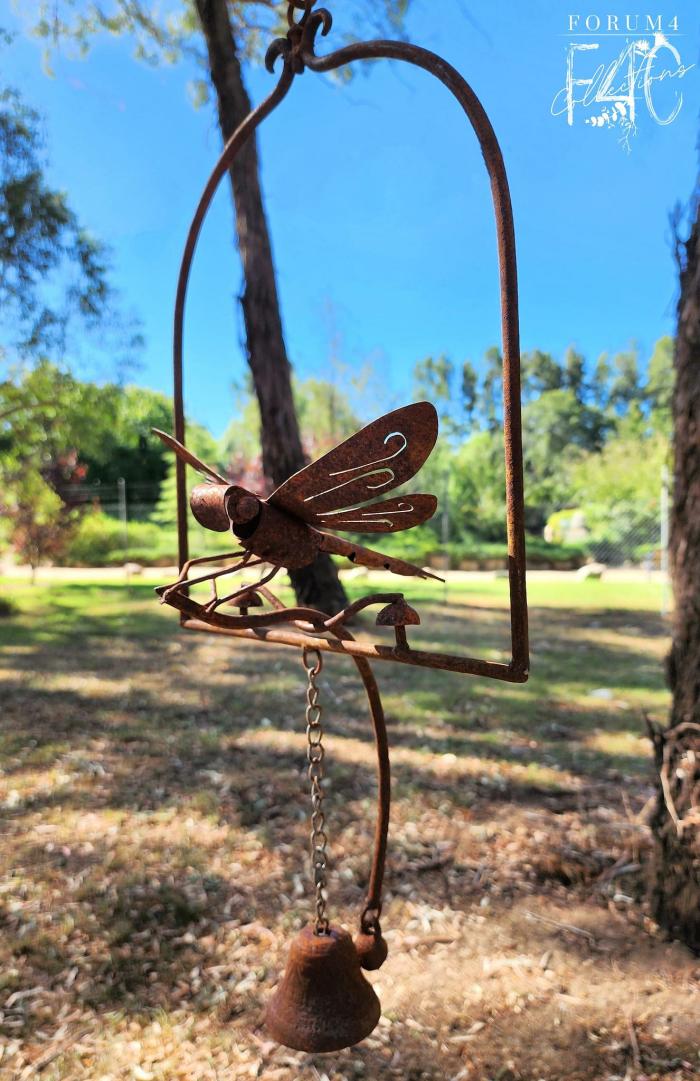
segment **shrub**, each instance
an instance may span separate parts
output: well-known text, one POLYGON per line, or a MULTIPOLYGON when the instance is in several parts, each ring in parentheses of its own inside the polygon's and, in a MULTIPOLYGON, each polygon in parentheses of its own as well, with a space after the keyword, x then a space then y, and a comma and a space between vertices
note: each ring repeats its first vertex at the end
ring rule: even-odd
MULTIPOLYGON (((526 540, 527 558, 528 566, 533 568, 565 565, 567 568, 580 565, 585 561, 586 555, 585 550, 577 546, 547 543, 542 537, 528 536, 526 540)), ((459 542, 449 544, 447 548, 451 568, 457 568, 463 563, 477 563, 481 566, 498 562, 502 563, 503 567, 507 566, 508 551, 506 543, 486 542, 476 538, 466 538, 459 542)))
POLYGON ((540 559, 556 563, 573 562, 583 563, 587 557, 587 549, 582 546, 548 542, 541 537, 535 536, 528 536, 526 542, 528 560, 533 559, 540 559))
POLYGON ((128 544, 126 552, 124 545, 124 526, 120 521, 100 512, 93 512, 83 517, 67 549, 65 563, 69 566, 91 566, 96 567, 120 565, 127 560, 136 562, 135 553, 146 557, 145 562, 150 562, 153 554, 158 550, 162 530, 156 525, 146 522, 132 522, 128 524, 128 544))

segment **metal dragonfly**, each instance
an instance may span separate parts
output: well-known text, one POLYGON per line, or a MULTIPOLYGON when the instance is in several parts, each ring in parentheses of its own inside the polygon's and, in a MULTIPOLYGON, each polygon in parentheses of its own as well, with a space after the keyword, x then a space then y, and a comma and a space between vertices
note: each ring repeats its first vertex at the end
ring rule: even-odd
POLYGON ((232 604, 269 582, 281 569, 294 570, 311 564, 320 552, 344 556, 357 566, 388 571, 398 575, 439 579, 437 575, 405 561, 361 546, 324 530, 328 529, 357 533, 394 533, 429 521, 437 509, 437 498, 429 494, 404 495, 368 503, 379 494, 389 492, 412 478, 428 459, 438 436, 438 417, 433 404, 421 402, 390 411, 290 478, 265 499, 237 485, 205 464, 173 437, 157 429, 152 430, 184 462, 200 472, 207 480, 192 490, 189 503, 195 519, 206 528, 219 532, 231 531, 241 546, 237 551, 188 561, 176 582, 157 591, 165 604, 174 600, 174 594, 199 583, 212 582, 214 597, 202 610, 205 617, 224 604, 232 604), (227 596, 218 597, 215 583, 218 578, 265 564, 273 568, 255 584, 240 587, 227 596), (187 578, 192 566, 221 562, 225 559, 236 560, 231 565, 193 579, 187 578))

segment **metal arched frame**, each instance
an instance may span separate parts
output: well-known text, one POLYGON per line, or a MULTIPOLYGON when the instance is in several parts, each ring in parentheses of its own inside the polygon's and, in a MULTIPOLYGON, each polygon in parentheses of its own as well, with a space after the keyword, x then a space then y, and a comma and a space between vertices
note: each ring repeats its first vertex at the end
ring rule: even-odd
MULTIPOLYGON (((291 0, 289 8, 289 34, 271 45, 265 62, 271 73, 280 58, 284 67, 274 91, 244 120, 226 144, 205 187, 189 229, 179 275, 175 308, 173 347, 175 437, 185 444, 183 376, 183 330, 187 289, 194 254, 202 226, 215 193, 244 145, 268 116, 283 102, 297 77, 307 69, 319 73, 330 73, 353 63, 381 59, 405 62, 436 77, 458 101, 477 136, 490 180, 496 224, 499 264, 503 369, 503 410, 511 638, 511 660, 507 663, 409 648, 392 647, 335 636, 331 630, 339 618, 309 621, 305 610, 296 609, 245 618, 217 614, 207 624, 196 617, 196 606, 183 598, 180 608, 183 628, 344 654, 360 659, 392 661, 521 683, 528 679, 529 660, 526 576, 517 264, 512 206, 502 153, 488 116, 472 88, 454 67, 435 53, 403 41, 379 40, 353 43, 323 57, 315 54, 315 42, 319 31, 325 36, 331 30, 332 18, 326 9, 314 9, 315 0, 291 0), (303 13, 297 22, 295 11, 303 13)), ((176 468, 179 562, 181 570, 189 559, 188 506, 184 463, 178 458, 176 468)), ((356 611, 368 605, 361 601, 351 607, 356 611)), ((367 603, 379 603, 376 598, 367 598, 367 603)))

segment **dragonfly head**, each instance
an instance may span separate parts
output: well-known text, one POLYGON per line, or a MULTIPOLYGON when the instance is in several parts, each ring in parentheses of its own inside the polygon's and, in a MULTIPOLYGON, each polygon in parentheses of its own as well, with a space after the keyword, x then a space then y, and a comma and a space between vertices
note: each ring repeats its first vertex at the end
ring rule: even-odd
POLYGON ((218 532, 224 532, 228 530, 231 524, 226 508, 226 500, 228 493, 232 491, 232 486, 224 484, 216 484, 205 483, 196 486, 192 491, 190 498, 190 506, 194 517, 198 523, 208 529, 218 532))
POLYGON ((208 529, 218 532, 224 532, 232 528, 238 534, 253 530, 257 524, 260 515, 261 503, 257 496, 236 485, 204 483, 193 488, 190 498, 190 505, 193 515, 198 523, 208 529))

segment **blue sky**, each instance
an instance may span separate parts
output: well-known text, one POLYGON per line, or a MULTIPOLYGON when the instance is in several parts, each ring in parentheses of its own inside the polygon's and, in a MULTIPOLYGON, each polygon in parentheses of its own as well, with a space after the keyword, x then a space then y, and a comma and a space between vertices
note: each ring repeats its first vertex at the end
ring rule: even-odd
MULTIPOLYGON (((332 376, 334 354, 354 369, 371 360, 387 406, 409 398, 413 364, 431 353, 479 362, 486 348, 500 340, 494 224, 487 180, 474 135, 447 91, 423 73, 387 63, 370 67, 345 88, 307 72, 260 134, 263 173, 290 357, 300 375, 332 376)), ((674 122, 661 126, 650 117, 640 87, 638 129, 628 154, 620 144, 620 129, 583 123, 607 106, 575 109, 573 127, 550 111, 555 94, 564 86, 567 48, 572 41, 598 43, 598 51, 576 55, 576 75, 589 77, 599 59, 609 64, 627 44, 625 35, 572 37, 567 16, 598 10, 539 0, 526 4, 473 0, 414 0, 407 28, 409 38, 441 53, 463 72, 483 101, 500 139, 510 179, 518 236, 522 345, 560 354, 572 343, 593 362, 602 351, 615 352, 635 340, 647 354, 656 338, 673 330, 676 283, 667 217, 676 202, 688 200, 696 174, 700 80, 696 66, 679 80, 653 83, 653 101, 660 116, 669 112, 676 90, 683 91, 684 104, 674 122)), ((4 57, 4 78, 45 115, 51 182, 67 191, 83 222, 113 249, 114 280, 145 327, 146 347, 136 382, 170 392, 172 307, 177 270, 189 218, 221 146, 212 110, 191 108, 186 86, 197 73, 190 65, 155 69, 136 63, 127 40, 100 38, 87 60, 72 59, 65 51, 54 59, 54 79, 41 72, 41 46, 23 34, 19 16, 4 0, 0 25, 21 31, 4 57)), ((245 373, 235 298, 240 289, 240 268, 232 247, 230 194, 224 186, 211 212, 195 259, 186 326, 187 409, 219 435, 234 414, 232 383, 245 373)), ((666 20, 678 15, 678 33, 668 36, 685 65, 697 65, 700 9, 688 0, 653 7, 666 20)), ((273 79, 262 69, 250 69, 247 82, 255 102, 270 91, 273 79)), ((330 2, 338 13, 337 28, 319 51, 342 41, 344 1, 330 2)), ((668 50, 659 51, 654 72, 676 66, 668 50)))

